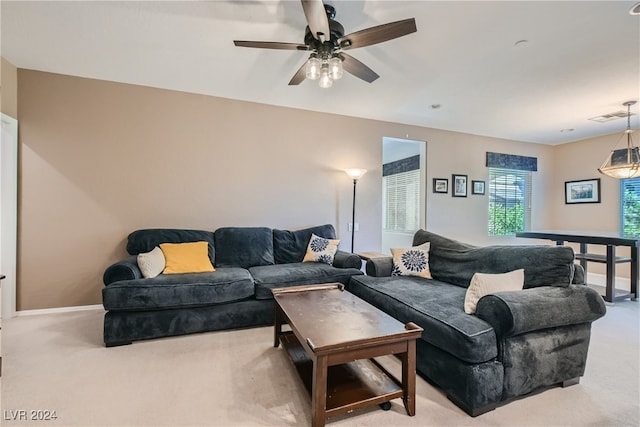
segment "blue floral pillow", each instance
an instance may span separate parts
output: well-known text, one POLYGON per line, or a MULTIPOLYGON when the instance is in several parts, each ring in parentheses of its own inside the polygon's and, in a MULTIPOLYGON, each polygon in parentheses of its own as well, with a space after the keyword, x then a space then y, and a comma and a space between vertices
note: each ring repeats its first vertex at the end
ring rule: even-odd
POLYGON ((427 242, 421 245, 409 248, 391 248, 391 252, 393 257, 393 265, 392 276, 416 276, 430 279, 432 278, 429 267, 429 256, 430 242, 427 242))
POLYGON ((333 264, 334 256, 337 251, 340 240, 325 239, 312 233, 303 262, 319 262, 331 265, 333 264))

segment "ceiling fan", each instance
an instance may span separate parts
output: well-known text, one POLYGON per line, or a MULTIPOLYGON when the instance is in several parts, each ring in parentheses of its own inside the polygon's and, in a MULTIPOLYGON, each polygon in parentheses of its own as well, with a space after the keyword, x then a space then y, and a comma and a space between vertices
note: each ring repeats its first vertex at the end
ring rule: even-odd
POLYGON ((372 27, 345 35, 343 26, 334 19, 336 12, 332 5, 324 4, 322 0, 301 0, 302 5, 308 26, 305 31, 304 44, 296 43, 234 40, 235 46, 244 47, 290 50, 311 51, 310 57, 298 70, 290 81, 288 85, 297 85, 306 79, 319 80, 320 87, 327 88, 332 86, 334 80, 341 78, 344 70, 353 75, 369 83, 374 81, 380 76, 367 66, 343 51, 376 44, 404 36, 417 31, 415 19, 412 18, 372 27))

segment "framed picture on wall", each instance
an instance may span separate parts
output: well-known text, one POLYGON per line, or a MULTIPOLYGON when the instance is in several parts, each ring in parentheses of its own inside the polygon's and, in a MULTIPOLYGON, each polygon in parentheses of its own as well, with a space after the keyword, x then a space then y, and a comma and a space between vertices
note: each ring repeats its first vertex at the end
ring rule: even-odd
POLYGON ((448 193, 448 179, 444 178, 433 178, 433 192, 436 193, 448 193))
POLYGON ((452 197, 467 197, 467 175, 452 174, 452 197))
POLYGON ((593 203, 600 203, 601 199, 600 188, 600 178, 586 180, 568 181, 565 182, 565 203, 568 204, 593 203))
POLYGON ((477 195, 484 195, 485 193, 485 181, 472 180, 472 194, 477 195))

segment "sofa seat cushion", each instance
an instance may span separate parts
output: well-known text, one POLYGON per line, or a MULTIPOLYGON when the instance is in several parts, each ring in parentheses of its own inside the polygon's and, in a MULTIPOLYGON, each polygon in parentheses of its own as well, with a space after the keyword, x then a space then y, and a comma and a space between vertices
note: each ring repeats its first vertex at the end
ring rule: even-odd
POLYGON ((475 316, 464 313, 464 302, 466 289, 439 281, 415 277, 397 276, 393 277, 354 276, 347 287, 349 291, 404 323, 413 322, 424 329, 421 339, 445 351, 466 362, 473 363, 487 362, 497 357, 497 344, 495 332, 488 323, 475 316))
POLYGON ((362 271, 354 268, 337 268, 327 264, 311 262, 282 264, 266 266, 259 266, 248 268, 255 282, 255 295, 256 299, 268 299, 273 298, 271 289, 279 287, 337 282, 347 284, 351 276, 356 275, 363 275, 362 271))
POLYGON ((240 268, 218 268, 215 272, 162 275, 149 279, 122 280, 111 284, 103 288, 103 305, 106 310, 124 311, 169 309, 184 307, 193 307, 232 302, 252 297, 254 293, 253 281, 248 271, 240 268))

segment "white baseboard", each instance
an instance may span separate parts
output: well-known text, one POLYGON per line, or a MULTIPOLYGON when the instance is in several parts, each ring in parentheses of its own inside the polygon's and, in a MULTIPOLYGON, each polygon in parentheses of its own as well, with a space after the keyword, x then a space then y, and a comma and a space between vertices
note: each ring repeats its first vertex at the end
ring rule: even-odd
POLYGON ((35 315, 54 314, 72 312, 82 311, 97 310, 104 310, 103 305, 101 304, 97 304, 95 305, 77 306, 43 309, 25 310, 17 311, 15 316, 30 316, 35 315))
MULTIPOLYGON (((587 273, 587 284, 605 287, 606 285, 606 275, 602 274, 594 273, 587 273)), ((616 276, 615 281, 615 289, 630 291, 630 279, 622 277, 616 276)))

